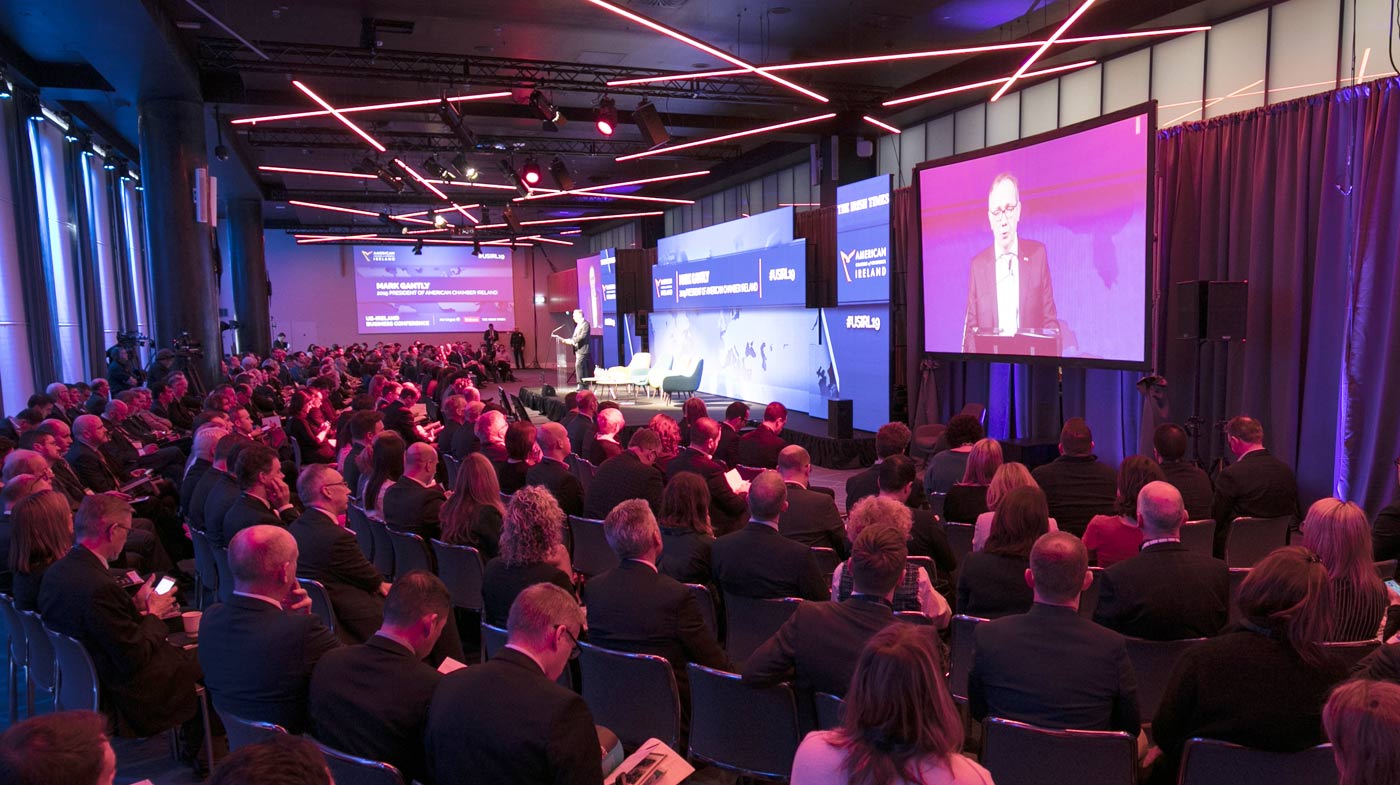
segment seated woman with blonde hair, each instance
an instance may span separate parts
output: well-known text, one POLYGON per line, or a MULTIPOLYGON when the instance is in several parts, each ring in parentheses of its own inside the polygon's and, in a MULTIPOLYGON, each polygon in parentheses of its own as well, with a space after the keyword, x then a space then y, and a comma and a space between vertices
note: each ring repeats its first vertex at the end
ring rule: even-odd
MULTIPOLYGON (((1039 487, 1026 466, 1018 462, 1008 462, 998 467, 987 490, 986 499, 988 511, 976 516, 972 548, 974 552, 983 550, 992 528, 992 522, 996 511, 1001 503, 1012 490, 1021 487, 1039 487)), ((1058 527, 1054 518, 1048 518, 1049 531, 1057 531, 1058 527)))

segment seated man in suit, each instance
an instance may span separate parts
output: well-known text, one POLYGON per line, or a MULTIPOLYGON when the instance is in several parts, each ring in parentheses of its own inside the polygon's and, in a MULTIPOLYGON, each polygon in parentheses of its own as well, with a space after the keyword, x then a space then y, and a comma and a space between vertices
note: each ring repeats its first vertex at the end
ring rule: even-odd
POLYGON ((425 739, 429 770, 436 785, 539 785, 602 785, 602 753, 594 720, 580 695, 554 683, 568 665, 584 627, 584 613, 570 593, 552 584, 536 584, 523 590, 511 605, 507 625, 509 636, 506 646, 485 664, 456 671, 444 677, 432 696, 425 739))
MULTIPOLYGON (((72 443, 65 455, 65 459, 83 486, 95 493, 119 492, 122 485, 133 479, 132 474, 114 465, 101 450, 110 438, 104 421, 99 417, 90 414, 77 417, 71 430, 72 443)), ((177 497, 172 493, 167 497, 160 495, 168 486, 162 482, 143 484, 140 488, 152 490, 152 497, 135 505, 136 514, 151 521, 165 551, 177 560, 192 555, 192 546, 183 531, 182 522, 176 513, 177 497)))
POLYGON ((581 481, 570 472, 566 459, 572 449, 566 429, 558 423, 545 423, 536 430, 536 441, 541 453, 541 460, 527 470, 526 484, 544 486, 549 490, 566 514, 579 516, 583 515, 585 496, 581 481))
POLYGON ((375 439, 384 430, 383 413, 376 411, 357 411, 349 416, 348 431, 350 446, 341 469, 341 473, 352 494, 358 488, 360 472, 357 460, 363 451, 370 449, 375 439))
POLYGON ((627 450, 601 465, 595 473, 584 504, 585 518, 604 519, 618 503, 631 499, 643 499, 655 509, 660 508, 664 485, 662 472, 654 466, 661 447, 660 439, 655 432, 647 428, 639 428, 632 436, 627 450))
POLYGON ((382 621, 384 600, 390 588, 378 570, 365 558, 357 543, 356 537, 339 522, 348 508, 349 488, 339 473, 326 464, 309 464, 298 478, 297 491, 306 511, 288 527, 298 547, 297 577, 315 580, 324 585, 335 613, 337 633, 342 640, 358 643, 369 639, 382 621))
POLYGON ((731 487, 725 476, 726 467, 712 458, 719 441, 719 425, 709 417, 701 417, 695 420, 691 428, 691 443, 667 463, 667 477, 668 481, 683 472, 693 472, 704 478, 710 493, 710 521, 717 536, 737 530, 747 510, 745 498, 731 487))
POLYGON ((201 478, 212 468, 214 454, 218 441, 229 432, 213 427, 205 427, 196 435, 192 444, 192 461, 184 472, 179 483, 179 511, 188 519, 190 515, 190 505, 201 478))
POLYGON ((281 526, 258 525, 238 532, 229 547, 229 562, 234 584, 231 601, 211 606, 201 619, 199 657, 213 704, 220 710, 244 719, 276 723, 292 733, 301 733, 306 727, 307 691, 313 669, 322 656, 340 645, 320 619, 310 613, 311 599, 296 581, 297 545, 293 537, 281 526))
POLYGON ((78 639, 91 657, 103 692, 104 704, 116 712, 118 723, 139 736, 151 736, 194 719, 199 708, 195 690, 200 674, 199 664, 191 654, 167 642, 168 629, 161 618, 177 610, 176 593, 156 594, 153 575, 132 597, 111 576, 107 565, 122 554, 132 523, 132 507, 113 494, 97 494, 85 498, 74 519, 75 547, 47 568, 38 595, 38 610, 48 628, 78 639))
POLYGON ((482 412, 475 425, 475 430, 479 443, 478 451, 488 458, 493 464, 504 463, 510 458, 505 443, 505 437, 509 427, 505 415, 498 409, 487 409, 482 412))
POLYGON ((787 506, 785 485, 777 472, 765 471, 752 481, 749 498, 752 519, 744 528, 721 537, 714 542, 711 553, 711 570, 716 583, 724 594, 760 599, 798 597, 808 600, 828 600, 830 591, 810 547, 784 537, 779 533, 778 521, 787 506))
POLYGON ((786 484, 788 507, 779 518, 779 530, 784 536, 811 547, 816 546, 832 548, 842 561, 849 555, 849 543, 839 511, 836 507, 833 494, 810 489, 811 467, 810 455, 803 447, 790 445, 780 451, 777 463, 778 471, 786 484))
POLYGON ((223 517, 238 499, 241 494, 235 474, 238 457, 244 449, 255 443, 238 434, 230 434, 220 439, 216 447, 213 467, 202 479, 191 498, 191 511, 189 522, 192 526, 205 532, 211 543, 219 543, 227 540, 222 535, 223 517))
POLYGON ((1065 422, 1059 440, 1060 456, 1050 463, 1037 467, 1031 474, 1045 493, 1051 518, 1056 520, 1059 528, 1079 536, 1084 534, 1089 520, 1096 515, 1114 515, 1117 486, 1117 473, 1093 454, 1094 443, 1091 430, 1083 418, 1074 417, 1065 422))
POLYGON ((315 666, 309 688, 310 730, 320 742, 354 755, 395 765, 409 781, 427 781, 428 773, 423 741, 432 696, 442 677, 436 669, 424 662, 453 612, 450 594, 440 579, 426 571, 414 571, 397 578, 385 601, 383 626, 363 644, 328 652, 315 666))
POLYGON ((384 507, 385 522, 391 529, 418 534, 426 540, 440 538, 440 511, 447 498, 442 488, 435 483, 437 454, 430 444, 419 442, 408 446, 405 455, 403 476, 385 490, 384 507))
POLYGON ((1226 427, 1228 449, 1236 461, 1219 473, 1217 481, 1211 515, 1216 521, 1214 556, 1223 559, 1231 522, 1240 516, 1266 518, 1293 516, 1295 523, 1301 519, 1296 479, 1292 469, 1263 447, 1264 432, 1260 423, 1251 417, 1238 416, 1231 419, 1226 427))
POLYGON ((1196 465, 1184 460, 1187 447, 1187 436, 1183 428, 1173 423, 1164 423, 1157 428, 1153 437, 1155 457, 1166 476, 1166 481, 1176 487, 1181 494, 1189 520, 1201 520, 1210 518, 1214 492, 1210 477, 1196 465))
POLYGON ((1135 678, 1123 637, 1078 615, 1080 594, 1092 584, 1087 551, 1080 539, 1066 532, 1050 532, 1040 536, 1032 550, 1026 578, 1034 593, 1035 603, 1029 612, 977 624, 974 634, 974 656, 969 677, 969 702, 973 718, 996 717, 1025 722, 1042 728, 1123 731, 1137 737, 1139 754, 1146 748, 1141 731, 1135 678))
POLYGON ((173 482, 178 482, 186 456, 179 448, 172 446, 163 447, 142 454, 142 445, 127 432, 125 423, 130 415, 130 408, 120 400, 114 400, 107 403, 102 418, 106 425, 109 437, 102 447, 102 451, 114 465, 128 472, 137 469, 146 469, 173 482))
POLYGON ((218 544, 226 548, 241 530, 257 525, 286 526, 298 516, 296 510, 290 501, 291 494, 282 473, 281 463, 275 450, 261 445, 253 444, 239 452, 235 472, 241 493, 223 516, 218 544))
POLYGON ((749 405, 741 401, 733 401, 726 408, 724 421, 720 423, 720 440, 713 457, 727 466, 732 467, 738 463, 735 457, 735 450, 743 428, 747 422, 750 412, 749 405))
MULTIPOLYGON (((912 440, 912 433, 904 423, 892 422, 881 426, 876 433, 875 440, 876 464, 849 478, 846 484, 846 510, 848 514, 854 504, 865 497, 878 495, 880 489, 878 480, 880 467, 885 460, 894 455, 906 455, 908 447, 912 440)), ((917 483, 912 489, 906 503, 912 509, 927 509, 928 500, 921 483, 917 483)))
POLYGON ((482 415, 485 411, 485 404, 478 400, 468 402, 464 421, 461 427, 454 432, 451 443, 450 454, 459 461, 465 460, 466 456, 480 450, 481 442, 476 429, 482 415))
POLYGON ((574 454, 580 457, 587 457, 596 430, 595 419, 598 412, 598 402, 595 394, 588 390, 580 390, 576 392, 575 407, 570 413, 573 417, 567 416, 560 422, 567 430, 574 454))
POLYGON ((779 452, 788 444, 779 436, 785 427, 787 416, 787 409, 782 403, 774 401, 765 406, 763 422, 757 427, 737 440, 733 450, 734 460, 739 465, 770 469, 776 469, 779 452))
POLYGON ((1162 641, 1215 636, 1228 621, 1229 572, 1225 562, 1193 551, 1180 543, 1179 530, 1188 517, 1179 490, 1167 482, 1151 482, 1142 487, 1137 499, 1137 518, 1144 540, 1138 554, 1101 572, 1099 597, 1093 620, 1126 636, 1162 641))
MULTIPOLYGON (((942 521, 928 509, 911 508, 912 526, 908 544, 909 555, 929 557, 935 563, 938 574, 929 577, 945 596, 951 593, 951 577, 957 567, 957 560, 948 541, 946 528, 942 521)), ((890 499, 908 505, 909 501, 919 486, 916 467, 912 458, 901 454, 888 456, 878 467, 878 497, 890 499)))
POLYGON ((595 418, 596 429, 593 441, 585 457, 597 467, 609 459, 621 453, 623 448, 617 442, 624 425, 624 417, 619 409, 610 407, 600 410, 595 418))

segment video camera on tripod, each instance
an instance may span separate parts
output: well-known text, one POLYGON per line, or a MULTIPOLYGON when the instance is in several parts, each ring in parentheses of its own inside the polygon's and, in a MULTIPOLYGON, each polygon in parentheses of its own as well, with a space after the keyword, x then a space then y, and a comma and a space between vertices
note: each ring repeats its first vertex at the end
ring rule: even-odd
POLYGON ((155 340, 137 331, 120 331, 117 335, 117 346, 123 348, 130 350, 134 350, 141 346, 155 346, 155 340))

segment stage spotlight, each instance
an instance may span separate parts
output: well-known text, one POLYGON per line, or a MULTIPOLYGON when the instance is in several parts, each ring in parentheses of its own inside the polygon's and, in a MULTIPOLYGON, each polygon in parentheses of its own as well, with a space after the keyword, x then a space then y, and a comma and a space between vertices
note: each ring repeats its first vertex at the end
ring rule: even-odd
POLYGON ((452 159, 452 164, 463 179, 474 182, 479 178, 480 174, 479 170, 464 153, 460 153, 452 159))
POLYGON ((424 247, 424 242, 420 237, 415 243, 411 252, 415 255, 422 255, 423 245, 424 247))
POLYGON ((600 99, 596 113, 596 126, 598 131, 605 136, 612 136, 616 129, 618 115, 615 100, 605 96, 600 99))
POLYGON ((526 196, 530 193, 530 189, 521 178, 520 174, 515 170, 511 162, 505 158, 498 161, 498 166, 501 171, 510 185, 514 186, 520 196, 526 196))
POLYGON ((423 164, 424 168, 432 175, 436 178, 444 181, 451 182, 455 181, 459 178, 456 171, 439 163, 434 155, 425 160, 423 164))
MULTIPOLYGON (((398 159, 394 159, 394 165, 402 174, 397 176, 389 173, 391 177, 395 177, 399 180, 401 184, 406 184, 409 188, 418 193, 426 195, 435 195, 430 190, 421 183, 411 174, 407 164, 398 159)), ((380 180, 385 179, 381 175, 380 180)))
POLYGON ((512 205, 507 205, 503 211, 503 219, 509 228, 512 234, 520 234, 523 230, 523 225, 516 216, 512 205))
POLYGON ((405 186, 403 178, 396 176, 393 172, 383 165, 371 158, 365 157, 358 167, 361 172, 374 175, 397 193, 401 193, 405 186))
POLYGON ((556 156, 550 164, 550 172, 559 189, 565 191, 571 191, 575 188, 575 183, 565 163, 561 158, 556 156))
POLYGON ((479 144, 476 135, 466 125, 463 117, 456 107, 444 99, 438 105, 437 110, 440 117, 443 121, 458 138, 467 150, 475 150, 479 144))
POLYGON ((562 112, 547 99, 541 91, 535 90, 530 94, 529 101, 530 105, 542 119, 542 129, 556 133, 567 121, 562 112))
POLYGON ((542 178, 542 171, 539 165, 535 159, 531 156, 526 162, 522 170, 521 175, 524 181, 527 185, 532 187, 538 184, 542 178))
POLYGON ((433 219, 433 224, 434 228, 440 230, 448 228, 449 223, 445 216, 441 214, 436 214, 433 219))
POLYGON ((648 100, 644 99, 633 113, 633 121, 652 150, 670 141, 671 137, 654 105, 648 100))

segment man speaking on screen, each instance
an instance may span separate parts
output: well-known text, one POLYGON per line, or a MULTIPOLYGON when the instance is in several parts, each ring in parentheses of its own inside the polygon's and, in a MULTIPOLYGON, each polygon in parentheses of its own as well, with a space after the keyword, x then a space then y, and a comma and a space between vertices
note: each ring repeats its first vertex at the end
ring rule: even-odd
POLYGON ((976 255, 971 261, 963 349, 967 353, 1053 354, 1059 351, 1057 312, 1044 244, 1018 236, 1017 229, 1021 213, 1018 179, 1008 173, 1000 173, 993 179, 988 198, 988 217, 993 236, 993 244, 976 255))

